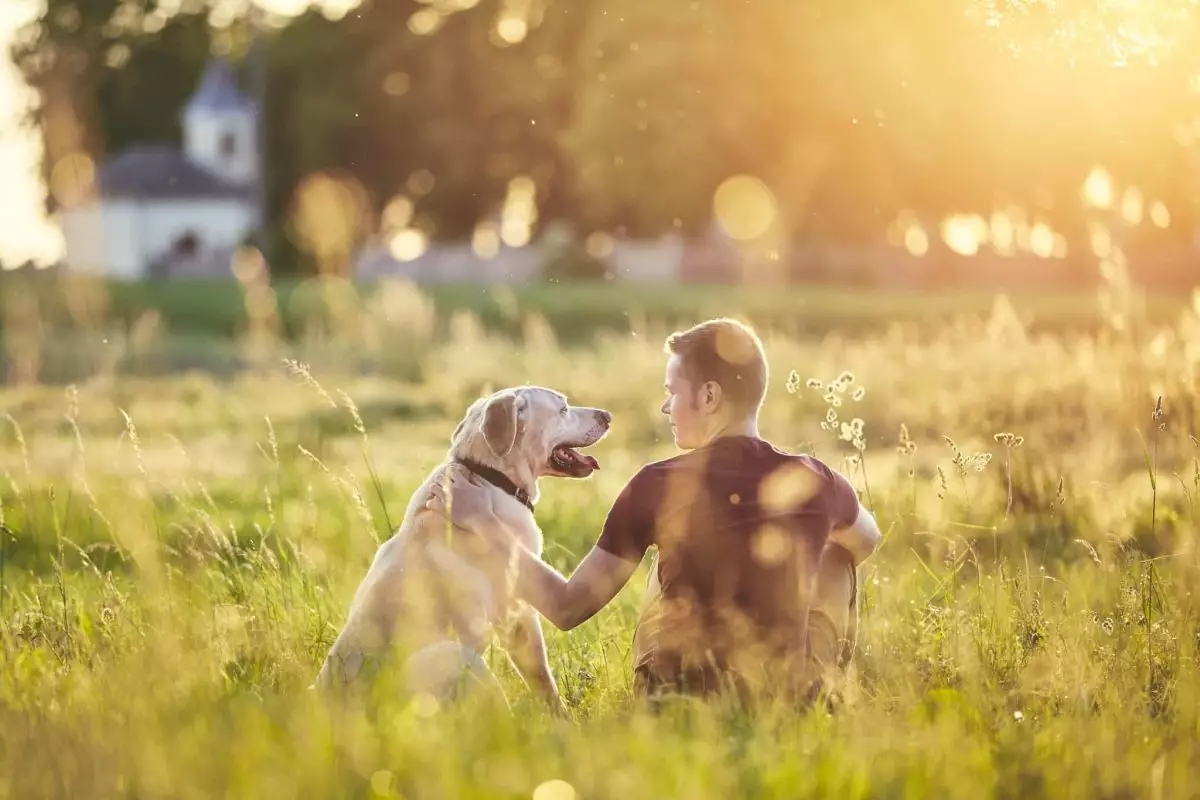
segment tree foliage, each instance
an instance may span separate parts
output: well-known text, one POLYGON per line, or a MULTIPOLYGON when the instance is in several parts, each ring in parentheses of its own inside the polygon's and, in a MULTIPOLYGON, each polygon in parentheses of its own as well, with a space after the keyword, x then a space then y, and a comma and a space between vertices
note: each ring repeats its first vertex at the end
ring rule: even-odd
MULTIPOLYGON (((730 175, 746 173, 761 177, 778 200, 781 223, 788 236, 873 241, 905 209, 928 218, 1021 206, 1074 238, 1087 231, 1079 186, 1097 164, 1171 209, 1173 231, 1190 237, 1197 211, 1191 166, 1199 133, 1195 87, 1199 51, 1195 12, 1189 2, 910 0, 809 0, 799 4, 752 0, 576 0, 437 2, 369 0, 337 22, 311 11, 267 35, 268 209, 278 241, 285 241, 297 186, 313 171, 335 171, 360 185, 374 217, 400 193, 415 201, 417 221, 436 238, 462 238, 502 203, 510 178, 528 174, 538 186, 538 220, 649 235, 671 229, 702 230, 711 218, 713 192, 730 175), (516 30, 500 28, 516 7, 525 9, 516 30)), ((214 32, 200 1, 168 17, 157 0, 50 0, 13 50, 14 61, 44 100, 37 117, 47 141, 47 167, 75 148, 102 155, 141 139, 178 137, 178 110, 195 85, 212 43, 230 30, 214 32)))

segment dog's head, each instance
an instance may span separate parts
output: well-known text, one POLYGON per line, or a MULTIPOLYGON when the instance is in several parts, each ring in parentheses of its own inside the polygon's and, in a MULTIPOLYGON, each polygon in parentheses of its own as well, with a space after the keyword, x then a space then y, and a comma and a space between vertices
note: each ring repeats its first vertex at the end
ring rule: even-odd
POLYGON ((577 449, 594 445, 608 432, 612 418, 610 413, 601 409, 571 406, 563 394, 543 387, 521 386, 500 391, 473 403, 451 437, 451 456, 472 458, 499 469, 520 484, 529 485, 542 476, 586 478, 600 466, 594 457, 580 453, 577 449))

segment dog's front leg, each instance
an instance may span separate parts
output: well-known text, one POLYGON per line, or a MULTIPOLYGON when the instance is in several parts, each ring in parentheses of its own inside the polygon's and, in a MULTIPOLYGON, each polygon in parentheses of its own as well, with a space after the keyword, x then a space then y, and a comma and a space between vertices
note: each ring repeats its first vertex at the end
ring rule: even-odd
POLYGON ((539 615, 532 607, 525 607, 506 633, 506 649, 516 669, 527 683, 532 682, 554 713, 565 716, 568 710, 559 693, 549 662, 539 615))

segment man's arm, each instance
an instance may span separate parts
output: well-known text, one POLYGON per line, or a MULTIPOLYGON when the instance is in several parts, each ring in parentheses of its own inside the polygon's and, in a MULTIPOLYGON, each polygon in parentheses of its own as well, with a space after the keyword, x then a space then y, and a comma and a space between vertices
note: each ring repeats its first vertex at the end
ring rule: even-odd
POLYGON ((637 569, 638 564, 594 546, 568 579, 524 547, 519 545, 512 549, 517 563, 517 594, 529 603, 560 630, 568 631, 588 620, 612 600, 637 569))
MULTIPOLYGON (((500 549, 512 562, 516 575, 516 593, 562 631, 570 630, 592 617, 612 599, 628 581, 641 561, 632 548, 628 556, 615 554, 598 545, 594 546, 568 580, 519 542, 542 538, 534 519, 524 514, 511 516, 497 514, 484 491, 459 475, 451 473, 446 476, 447 485, 433 485, 426 506, 450 518, 455 525, 471 532, 500 549), (447 510, 446 496, 448 492, 452 499, 447 510)), ((609 535, 611 525, 622 517, 611 512, 604 532, 609 535)), ((623 492, 617 508, 621 507, 627 493, 623 492)))
POLYGON ((866 507, 859 504, 856 519, 851 525, 837 528, 831 531, 827 544, 837 545, 847 550, 853 559, 855 566, 859 565, 874 553, 883 538, 874 516, 866 507))

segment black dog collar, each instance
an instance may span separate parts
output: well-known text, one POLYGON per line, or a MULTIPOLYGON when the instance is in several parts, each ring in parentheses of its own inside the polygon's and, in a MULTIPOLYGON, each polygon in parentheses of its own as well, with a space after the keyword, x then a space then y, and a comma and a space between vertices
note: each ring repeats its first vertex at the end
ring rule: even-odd
POLYGON ((454 459, 470 471, 501 489, 519 501, 533 514, 534 506, 527 492, 513 482, 510 478, 500 471, 470 459, 454 459))

